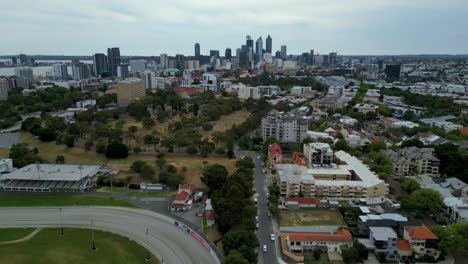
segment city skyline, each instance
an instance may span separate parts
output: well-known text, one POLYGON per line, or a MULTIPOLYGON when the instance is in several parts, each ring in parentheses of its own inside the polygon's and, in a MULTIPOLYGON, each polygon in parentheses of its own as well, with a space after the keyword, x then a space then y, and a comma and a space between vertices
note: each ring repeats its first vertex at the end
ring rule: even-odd
POLYGON ((244 44, 246 34, 255 40, 260 36, 265 40, 269 34, 273 39, 272 54, 280 49, 280 45, 287 45, 289 54, 300 54, 312 49, 321 54, 336 51, 344 55, 450 54, 468 54, 468 32, 459 30, 468 26, 468 21, 463 19, 468 3, 458 0, 403 1, 399 0, 387 1, 358 0, 353 2, 337 0, 328 1, 314 0, 296 0, 292 5, 277 1, 260 1, 253 2, 241 0, 232 5, 225 1, 180 1, 167 6, 158 1, 137 0, 133 1, 113 1, 111 5, 87 0, 71 10, 69 1, 48 0, 39 2, 34 1, 10 2, 4 3, 0 12, 0 22, 8 26, 3 30, 9 37, 3 39, 0 54, 83 55, 91 55, 106 47, 120 47, 124 55, 157 55, 161 53, 193 55, 193 43, 200 43, 202 54, 208 54, 210 50, 224 51, 227 47, 234 50, 244 44))

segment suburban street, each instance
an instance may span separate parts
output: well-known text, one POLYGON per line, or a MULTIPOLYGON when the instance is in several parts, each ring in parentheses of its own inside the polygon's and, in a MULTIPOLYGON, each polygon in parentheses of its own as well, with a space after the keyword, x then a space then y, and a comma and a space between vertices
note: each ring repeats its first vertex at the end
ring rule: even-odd
MULTIPOLYGON (((135 241, 150 250, 152 254, 159 258, 161 263, 220 263, 218 259, 207 251, 199 242, 188 233, 175 225, 173 219, 163 215, 145 210, 136 209, 101 207, 66 207, 62 208, 54 207, 31 208, 25 207, 23 208, 0 208, 0 227, 58 227, 62 226, 67 227, 90 228, 108 231, 125 236, 135 241)), ((98 248, 99 248, 99 241, 95 241, 98 248)))
POLYGON ((259 153, 246 152, 242 151, 237 154, 240 156, 251 156, 255 163, 254 180, 254 184, 255 190, 258 195, 257 212, 259 218, 258 225, 259 223, 259 228, 256 233, 259 241, 258 254, 258 263, 270 264, 271 263, 278 263, 277 252, 278 239, 275 233, 276 241, 271 241, 270 235, 275 232, 273 230, 272 217, 267 215, 268 208, 266 194, 268 190, 267 187, 269 183, 265 175, 262 171, 262 160, 259 153), (267 245, 267 253, 263 252, 263 245, 267 245))

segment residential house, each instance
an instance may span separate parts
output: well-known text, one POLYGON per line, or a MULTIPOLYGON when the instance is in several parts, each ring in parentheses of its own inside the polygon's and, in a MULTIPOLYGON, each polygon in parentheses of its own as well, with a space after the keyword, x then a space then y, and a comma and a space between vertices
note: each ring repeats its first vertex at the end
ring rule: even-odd
POLYGON ((393 229, 399 236, 403 236, 404 225, 408 225, 408 218, 403 216, 399 214, 391 213, 386 213, 378 215, 373 214, 361 215, 358 218, 358 226, 360 234, 368 234, 370 227, 389 227, 393 229))
POLYGON ((403 238, 408 241, 412 248, 417 258, 426 255, 432 256, 436 258, 439 256, 440 252, 437 247, 439 239, 429 228, 424 225, 422 226, 404 226, 404 233, 403 238))
POLYGON ((334 233, 288 233, 286 236, 285 246, 287 251, 291 253, 302 254, 305 252, 312 251, 318 249, 327 252, 337 252, 341 253, 340 246, 345 245, 352 246, 353 242, 351 233, 346 229, 340 228, 334 233))
POLYGON ((391 258, 389 259, 396 258, 398 253, 397 244, 398 237, 396 233, 392 228, 388 227, 369 227, 370 234, 369 235, 369 240, 373 243, 374 247, 374 253, 377 254, 381 253, 385 254, 386 258, 391 258))
POLYGON ((275 143, 268 146, 268 152, 267 167, 272 168, 276 168, 276 164, 281 163, 282 163, 283 157, 281 147, 277 144, 275 143))

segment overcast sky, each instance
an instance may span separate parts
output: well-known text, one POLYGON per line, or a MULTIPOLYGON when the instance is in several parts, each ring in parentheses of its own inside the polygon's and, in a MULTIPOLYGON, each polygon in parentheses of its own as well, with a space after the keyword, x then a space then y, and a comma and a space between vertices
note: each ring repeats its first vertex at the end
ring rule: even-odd
POLYGON ((468 0, 232 0, 31 0, 0 0, 0 21, 2 36, 0 42, 0 54, 90 55, 99 52, 105 52, 107 47, 119 46, 123 55, 157 55, 161 53, 194 55, 193 46, 195 42, 200 42, 202 54, 207 54, 210 49, 219 49, 223 55, 225 48, 230 47, 233 51, 245 42, 245 36, 249 33, 255 40, 261 35, 264 40, 268 34, 272 35, 274 52, 284 44, 288 46, 288 53, 297 54, 313 49, 321 54, 336 50, 340 54, 426 54, 431 53, 468 54, 468 0))

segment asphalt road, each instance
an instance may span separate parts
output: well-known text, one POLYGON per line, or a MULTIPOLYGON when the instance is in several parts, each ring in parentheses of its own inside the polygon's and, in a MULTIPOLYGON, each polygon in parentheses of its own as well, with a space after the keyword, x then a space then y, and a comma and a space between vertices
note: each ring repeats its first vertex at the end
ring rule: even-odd
POLYGON ((277 254, 277 236, 275 241, 271 241, 270 235, 275 232, 273 230, 272 217, 267 215, 268 207, 266 204, 267 200, 266 195, 267 191, 267 187, 269 183, 265 175, 262 171, 262 159, 257 157, 260 154, 254 153, 240 152, 239 155, 244 156, 249 156, 253 158, 255 163, 254 180, 254 184, 255 190, 258 195, 257 210, 257 214, 259 218, 259 228, 256 233, 259 241, 258 256, 258 263, 270 264, 274 264, 278 263, 277 254), (263 245, 267 245, 267 252, 263 252, 263 245))
MULTIPOLYGON (((34 208, 0 208, 0 227, 61 227, 59 226, 72 227, 91 228, 91 221, 94 229, 105 230, 128 237, 133 240, 149 249, 162 263, 179 263, 183 264, 196 263, 219 263, 219 260, 213 256, 194 238, 180 228, 169 222, 171 218, 147 210, 103 207, 65 207, 60 210, 58 207, 46 207, 40 208, 36 207, 34 208), (148 228, 148 236, 145 234, 148 228)), ((99 241, 96 241, 97 247, 99 247, 99 241)))

